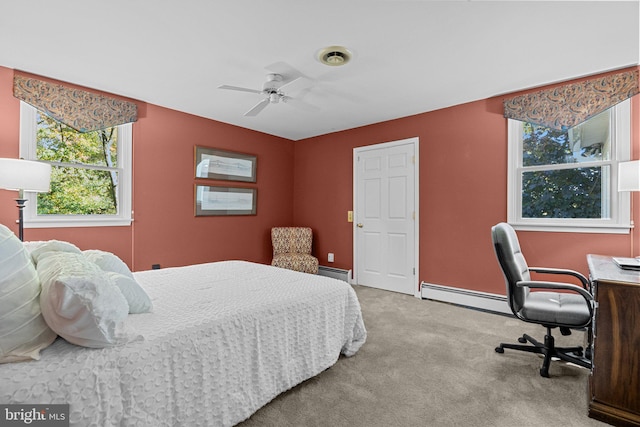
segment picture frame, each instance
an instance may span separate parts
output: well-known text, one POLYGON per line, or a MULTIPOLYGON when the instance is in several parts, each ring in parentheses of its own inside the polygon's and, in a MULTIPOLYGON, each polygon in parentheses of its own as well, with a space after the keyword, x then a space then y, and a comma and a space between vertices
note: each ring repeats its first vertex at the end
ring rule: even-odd
POLYGON ((248 182, 256 183, 257 156, 249 154, 241 153, 200 146, 195 146, 194 165, 195 178, 248 182))
POLYGON ((257 188, 228 187, 200 185, 196 183, 195 188, 195 216, 215 216, 238 215, 256 215, 257 211, 257 188))

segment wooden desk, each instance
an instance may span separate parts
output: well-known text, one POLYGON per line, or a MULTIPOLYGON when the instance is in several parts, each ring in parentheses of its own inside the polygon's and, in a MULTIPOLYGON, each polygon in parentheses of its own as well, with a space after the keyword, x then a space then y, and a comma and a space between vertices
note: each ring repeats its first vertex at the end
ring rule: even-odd
POLYGON ((594 338, 593 349, 593 365, 589 382, 589 416, 596 419, 618 426, 640 426, 640 272, 620 269, 609 256, 587 255, 591 279, 594 287, 594 296, 597 303, 593 325, 594 338))

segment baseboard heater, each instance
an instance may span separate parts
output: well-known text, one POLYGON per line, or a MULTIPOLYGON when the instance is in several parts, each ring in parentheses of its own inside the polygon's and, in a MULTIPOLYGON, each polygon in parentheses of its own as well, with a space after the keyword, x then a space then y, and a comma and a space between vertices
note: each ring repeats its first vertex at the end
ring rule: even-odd
POLYGON ((351 270, 347 270, 339 269, 331 267, 323 266, 319 266, 318 274, 324 276, 335 278, 344 281, 348 283, 350 282, 351 270))
POLYGON ((508 305, 506 296, 495 294, 457 288, 421 282, 421 298, 440 301, 473 308, 481 310, 504 314, 513 315, 508 305))

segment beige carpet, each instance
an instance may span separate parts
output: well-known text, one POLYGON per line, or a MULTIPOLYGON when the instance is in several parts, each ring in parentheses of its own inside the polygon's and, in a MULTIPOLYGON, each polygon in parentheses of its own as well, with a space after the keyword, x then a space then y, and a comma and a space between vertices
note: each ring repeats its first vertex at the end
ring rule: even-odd
MULTIPOLYGON (((279 396, 240 425, 244 427, 265 426, 492 426, 607 426, 587 417, 587 399, 588 370, 560 362, 551 362, 550 379, 538 375, 542 360, 538 355, 506 350, 502 355, 493 350, 501 342, 514 342, 524 332, 542 340, 545 329, 508 317, 426 300, 420 300, 411 296, 356 286, 368 332, 368 340, 358 353, 350 358, 341 357, 332 368, 279 396)), ((557 344, 583 345, 584 333, 563 337, 558 333, 556 339, 557 344)))

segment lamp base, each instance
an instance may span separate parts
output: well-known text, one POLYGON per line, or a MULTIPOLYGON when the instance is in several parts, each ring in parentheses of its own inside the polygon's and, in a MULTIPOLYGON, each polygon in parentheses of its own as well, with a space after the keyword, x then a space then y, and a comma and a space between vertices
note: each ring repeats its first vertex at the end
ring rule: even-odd
POLYGON ((19 231, 18 236, 20 240, 20 241, 24 241, 23 238, 24 231, 23 222, 23 212, 27 199, 21 198, 14 199, 16 200, 17 206, 19 210, 19 231))

